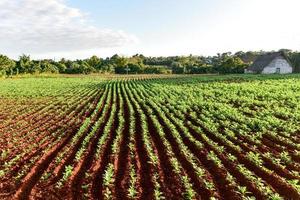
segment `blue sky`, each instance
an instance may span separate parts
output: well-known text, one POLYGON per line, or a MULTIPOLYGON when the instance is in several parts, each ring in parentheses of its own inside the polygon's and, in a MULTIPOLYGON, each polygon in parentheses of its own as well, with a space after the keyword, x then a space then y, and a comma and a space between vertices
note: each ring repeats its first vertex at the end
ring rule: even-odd
POLYGON ((120 28, 127 31, 133 31, 136 33, 146 34, 150 29, 151 33, 156 28, 162 28, 165 26, 176 29, 180 26, 184 26, 189 25, 186 23, 194 22, 196 17, 199 21, 215 8, 219 6, 216 1, 212 1, 208 4, 203 1, 195 0, 186 1, 178 0, 153 0, 149 1, 133 0, 130 1, 122 0, 105 1, 89 0, 88 3, 81 0, 69 0, 67 4, 79 8, 83 11, 89 13, 91 18, 98 26, 107 27, 115 29, 119 29, 120 28))
POLYGON ((277 50, 281 48, 287 48, 295 50, 300 50, 300 29, 298 23, 300 16, 298 9, 300 5, 298 0, 184 0, 153 0, 149 1, 133 0, 55 0, 0 0, 0 53, 6 54, 12 57, 17 57, 23 53, 31 55, 35 58, 84 58, 95 54, 102 57, 110 56, 116 53, 127 56, 140 53, 150 56, 186 55, 190 54, 209 55, 230 51, 249 50, 277 50))

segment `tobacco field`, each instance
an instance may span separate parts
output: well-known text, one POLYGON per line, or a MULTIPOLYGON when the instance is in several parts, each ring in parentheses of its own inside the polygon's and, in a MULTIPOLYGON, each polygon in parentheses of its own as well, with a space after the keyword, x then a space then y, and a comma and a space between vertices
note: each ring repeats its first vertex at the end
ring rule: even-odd
POLYGON ((262 199, 278 200, 283 199, 300 199, 300 75, 273 76, 182 76, 134 75, 132 76, 97 76, 14 78, 0 80, 0 199, 211 199, 239 199, 243 200, 262 199))

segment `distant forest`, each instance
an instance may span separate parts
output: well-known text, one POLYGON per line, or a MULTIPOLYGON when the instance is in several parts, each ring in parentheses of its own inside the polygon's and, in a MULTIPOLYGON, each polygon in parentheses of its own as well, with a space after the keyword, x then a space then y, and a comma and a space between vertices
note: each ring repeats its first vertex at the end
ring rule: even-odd
MULTIPOLYGON (((0 55, 0 75, 5 76, 11 76, 21 74, 55 73, 76 74, 104 73, 129 74, 200 74, 211 73, 228 74, 243 73, 245 68, 249 66, 259 55, 267 53, 263 51, 255 51, 243 52, 241 51, 234 54, 230 53, 217 54, 216 56, 193 56, 195 55, 185 56, 159 57, 148 57, 138 54, 131 57, 125 57, 117 55, 103 59, 97 56, 93 56, 87 59, 77 60, 71 60, 63 59, 56 61, 51 59, 33 60, 27 55, 20 56, 18 60, 14 60, 4 55, 0 55)), ((290 50, 282 49, 289 59, 295 69, 295 72, 300 72, 300 52, 295 52, 290 50)))

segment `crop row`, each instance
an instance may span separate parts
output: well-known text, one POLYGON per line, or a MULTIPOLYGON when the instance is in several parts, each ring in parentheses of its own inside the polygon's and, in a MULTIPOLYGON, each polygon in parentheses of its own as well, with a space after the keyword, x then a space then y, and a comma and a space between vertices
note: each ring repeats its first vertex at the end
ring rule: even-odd
MULTIPOLYGON (((154 77, 116 78, 99 83, 94 79, 82 79, 81 82, 71 81, 73 85, 64 90, 55 84, 53 99, 48 90, 40 100, 34 100, 41 103, 36 106, 20 105, 4 115, 11 115, 16 123, 2 116, 3 124, 0 128, 0 143, 3 148, 0 160, 1 198, 25 199, 29 198, 70 199, 274 199, 300 199, 300 141, 298 124, 299 116, 296 104, 300 94, 300 81, 292 79, 280 80, 260 80, 233 82, 220 81, 216 82, 202 82, 195 77, 188 81, 187 77, 165 78, 154 77), (283 87, 285 92, 280 92, 283 87)), ((26 95, 15 101, 27 98, 26 95)), ((7 108, 13 108, 8 102, 7 108)))

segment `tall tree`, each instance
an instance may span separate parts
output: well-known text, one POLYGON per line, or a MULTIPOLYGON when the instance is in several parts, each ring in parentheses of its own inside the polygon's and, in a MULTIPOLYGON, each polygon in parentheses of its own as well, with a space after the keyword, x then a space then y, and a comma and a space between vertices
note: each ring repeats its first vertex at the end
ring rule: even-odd
POLYGON ((9 73, 12 74, 12 71, 16 64, 15 62, 6 56, 2 55, 0 55, 0 74, 4 74, 5 75, 9 73))
POLYGON ((100 58, 94 55, 95 56, 90 57, 90 58, 85 60, 88 65, 98 71, 102 70, 101 69, 101 66, 102 62, 100 58))
POLYGON ((42 72, 47 73, 58 73, 59 71, 58 67, 57 66, 53 64, 51 60, 42 60, 41 62, 40 60, 41 69, 42 67, 42 72))
POLYGON ((32 65, 32 60, 31 62, 30 56, 28 56, 24 54, 21 56, 20 57, 18 62, 18 66, 17 66, 19 70, 20 73, 30 73, 30 69, 32 65))

